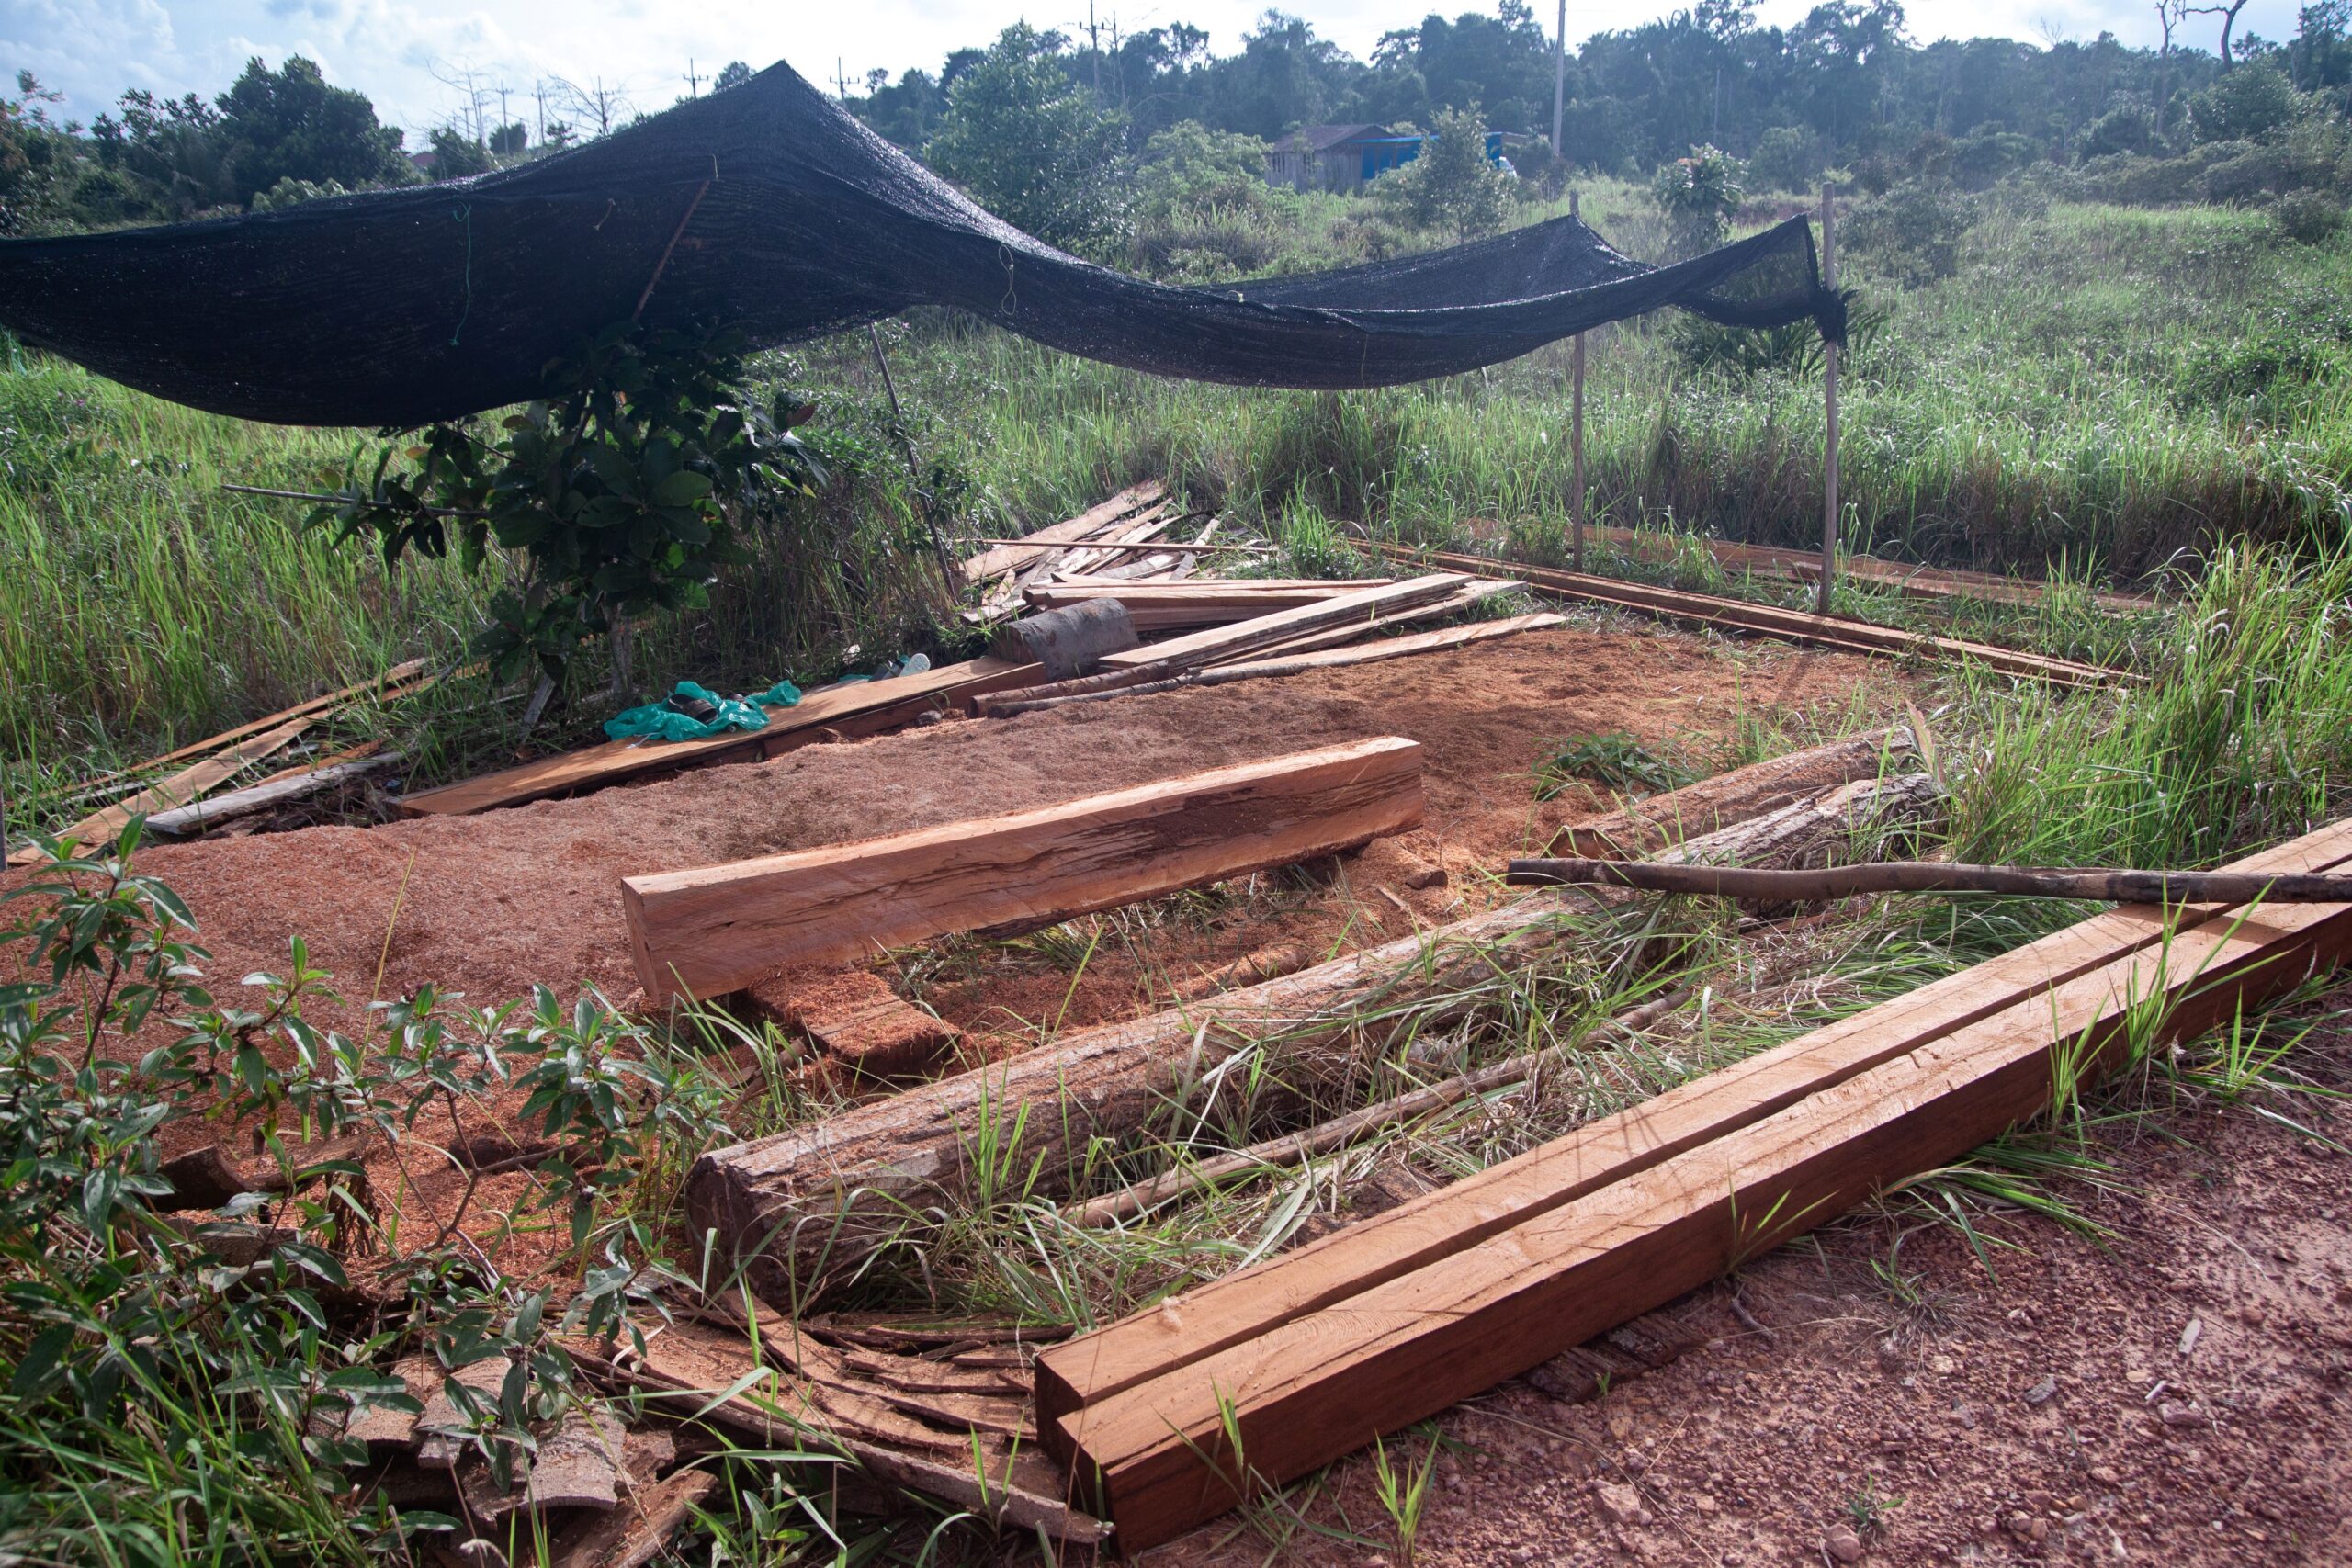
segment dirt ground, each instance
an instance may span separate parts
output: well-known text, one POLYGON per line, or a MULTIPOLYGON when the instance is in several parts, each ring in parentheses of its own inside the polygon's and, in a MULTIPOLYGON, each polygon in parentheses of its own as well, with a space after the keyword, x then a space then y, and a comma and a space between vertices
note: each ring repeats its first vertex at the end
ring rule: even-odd
MULTIPOLYGON (((153 845, 141 852, 141 869, 169 881, 192 907, 216 983, 286 967, 288 938, 300 935, 346 1005, 318 1009, 313 1021, 351 1028, 367 1002, 433 983, 486 1006, 547 983, 563 994, 593 985, 618 1002, 636 991, 619 900, 620 877, 832 843, 1013 810, 1294 750, 1393 733, 1422 741, 1430 807, 1422 829, 1374 845, 1329 879, 1270 877, 1190 919, 1114 932, 1088 962, 1080 985, 1052 958, 989 943, 915 975, 923 999, 995 1055, 1035 1040, 1040 1019, 1076 1028, 1165 1004, 1172 985, 1272 942, 1303 942, 1320 956, 1478 908, 1507 854, 1609 803, 1582 789, 1539 805, 1532 771, 1564 738, 1618 729, 1711 768, 1743 721, 1800 726, 1808 714, 1884 707, 1899 695, 1887 666, 1857 657, 1619 626, 1556 629, 1409 660, 1077 706, 1001 721, 964 721, 481 815, 153 845)), ((195 1125, 165 1131, 168 1153, 218 1133, 195 1125)))
MULTIPOLYGON (((1451 1412, 1437 1424, 1447 1441, 1410 1560, 1425 1567, 1645 1562, 1679 1564, 2002 1563, 2330 1564, 2352 1561, 2352 1158, 2243 1108, 2161 1111, 2098 1142, 2115 1169, 2109 1191, 2071 1184, 2059 1194, 2109 1234, 2094 1241, 2043 1219, 1994 1218, 1990 1275, 1958 1233, 1910 1208, 1849 1220, 1771 1255, 1672 1310, 1715 1336, 1667 1365, 1577 1404, 1545 1394, 1541 1371, 1451 1412)), ((1403 1565, 1362 1455, 1335 1467, 1294 1519, 1214 1526, 1142 1559, 1155 1567, 1261 1562, 1288 1526, 1282 1563, 1403 1565)), ((2352 1083, 2352 1036, 2338 1023, 2298 1061, 2338 1087, 2352 1083)), ((1426 1442, 1414 1434, 1390 1443, 1392 1462, 1418 1459, 1426 1442)), ((2322 1005, 2352 1007, 2352 986, 2322 1005)))

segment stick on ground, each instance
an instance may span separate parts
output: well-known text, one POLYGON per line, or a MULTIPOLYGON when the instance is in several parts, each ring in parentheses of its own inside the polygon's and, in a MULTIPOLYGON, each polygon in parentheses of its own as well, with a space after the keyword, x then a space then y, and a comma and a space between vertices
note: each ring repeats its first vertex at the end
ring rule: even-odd
POLYGON ((1816 870, 1782 870, 1593 859, 1513 859, 1504 880, 1510 886, 1605 886, 1776 903, 1822 901, 1875 893, 1976 893, 2136 904, 2352 903, 2352 876, 2100 869, 2073 870, 1905 861, 1863 863, 1816 870))

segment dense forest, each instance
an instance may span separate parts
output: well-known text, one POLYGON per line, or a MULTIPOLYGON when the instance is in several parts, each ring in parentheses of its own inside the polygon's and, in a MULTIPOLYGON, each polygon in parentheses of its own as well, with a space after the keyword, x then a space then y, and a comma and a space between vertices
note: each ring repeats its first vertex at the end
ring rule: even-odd
MULTIPOLYGON (((2235 33, 2236 14, 2159 0, 2164 46, 2128 48, 2110 35, 2043 46, 1999 38, 1913 42, 1898 0, 1827 0, 1791 28, 1761 27, 1737 0, 1703 0, 1695 9, 1587 39, 1566 61, 1560 161, 1543 144, 1520 159, 1524 174, 1555 184, 1570 170, 1639 175, 1709 146, 1744 161, 1750 188, 1801 189, 1832 172, 1878 192, 1907 177, 1978 189, 2036 164, 2083 171, 2109 199, 2261 201, 2296 191, 2339 195, 2352 68, 2352 0, 2306 5, 2290 41, 2235 33)), ((869 125, 989 197, 1005 195, 986 167, 1013 135, 1044 153, 1026 182, 1125 189, 1136 165, 1206 158, 1238 173, 1266 141, 1306 123, 1365 121, 1430 130, 1447 114, 1476 113, 1486 126, 1550 141, 1555 69, 1550 39, 1526 0, 1502 0, 1497 13, 1429 17, 1385 36, 1367 61, 1351 57, 1298 17, 1272 10, 1227 53, 1189 24, 1075 36, 1016 26, 989 46, 956 49, 939 69, 829 84, 869 125)), ((86 124, 58 118, 52 95, 28 74, 0 105, 0 232, 24 234, 165 220, 227 209, 263 208, 389 183, 463 176, 619 125, 643 108, 603 84, 557 94, 581 129, 548 118, 546 82, 534 125, 458 110, 416 158, 360 91, 332 85, 299 56, 274 70, 259 59, 219 96, 162 98, 136 89, 86 124)), ((1011 202, 1050 231, 1080 245, 1114 223, 1128 203, 1080 191, 1011 202)), ((716 91, 750 77, 740 62, 720 73, 716 91)))

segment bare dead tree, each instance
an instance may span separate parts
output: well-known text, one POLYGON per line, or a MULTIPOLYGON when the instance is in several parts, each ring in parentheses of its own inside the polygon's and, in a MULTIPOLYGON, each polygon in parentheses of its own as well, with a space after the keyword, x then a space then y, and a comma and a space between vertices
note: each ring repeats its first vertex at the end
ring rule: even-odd
POLYGON ((2233 67, 2233 37, 2234 26, 2248 0, 2226 0, 2222 4, 2188 6, 2188 14, 2215 15, 2222 17, 2220 43, 2220 55, 2222 70, 2227 71, 2233 67))
POLYGON ((549 78, 549 85, 571 107, 573 112, 594 122, 598 136, 608 134, 616 119, 628 113, 629 107, 626 79, 608 85, 599 75, 584 85, 559 77, 549 78))
POLYGON ((2160 70, 2154 116, 2154 133, 2159 139, 2163 135, 2171 90, 2171 57, 2174 47, 2174 33, 2188 14, 2187 0, 2155 0, 2155 9, 2161 28, 2160 70))

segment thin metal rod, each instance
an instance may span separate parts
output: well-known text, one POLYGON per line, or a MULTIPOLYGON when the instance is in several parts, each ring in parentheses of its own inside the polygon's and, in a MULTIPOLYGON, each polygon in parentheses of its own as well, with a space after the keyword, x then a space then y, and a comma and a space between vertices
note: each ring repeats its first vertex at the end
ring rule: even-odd
MULTIPOLYGON (((1821 570, 1816 605, 1818 614, 1830 614, 1836 567, 1836 554, 1839 527, 1839 434, 1838 404, 1839 345, 1833 342, 1825 344, 1825 406, 1826 419, 1825 491, 1821 570)), ((1831 188, 1825 184, 1821 197, 1822 268, 1824 287, 1836 290, 1835 213, 1831 188)))
POLYGON ((1821 901, 1874 893, 1978 893, 2133 904, 2352 903, 2352 876, 2301 874, 2265 874, 2096 868, 2063 869, 1919 862, 1884 862, 1815 870, 1781 870, 1592 859, 1511 859, 1504 881, 1510 886, 1605 886, 1771 902, 1821 901))

